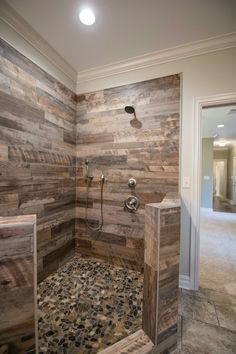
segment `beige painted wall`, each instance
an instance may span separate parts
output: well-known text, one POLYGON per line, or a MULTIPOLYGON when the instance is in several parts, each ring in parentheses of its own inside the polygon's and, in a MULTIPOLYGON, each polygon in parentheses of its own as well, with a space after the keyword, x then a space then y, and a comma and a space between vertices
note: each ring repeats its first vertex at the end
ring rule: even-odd
POLYGON ((226 159, 227 161, 228 157, 228 147, 227 149, 225 148, 223 149, 214 149, 213 154, 213 158, 216 159, 226 159))

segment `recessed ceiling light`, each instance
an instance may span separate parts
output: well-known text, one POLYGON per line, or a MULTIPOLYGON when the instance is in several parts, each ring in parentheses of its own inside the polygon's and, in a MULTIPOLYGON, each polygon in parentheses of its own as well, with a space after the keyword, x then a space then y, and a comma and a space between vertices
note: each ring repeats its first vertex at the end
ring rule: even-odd
POLYGON ((217 128, 223 128, 224 126, 224 124, 221 124, 217 125, 217 128))
POLYGON ((79 14, 79 18, 81 22, 85 25, 90 26, 94 24, 95 22, 95 16, 92 10, 88 8, 86 8, 82 10, 79 14))

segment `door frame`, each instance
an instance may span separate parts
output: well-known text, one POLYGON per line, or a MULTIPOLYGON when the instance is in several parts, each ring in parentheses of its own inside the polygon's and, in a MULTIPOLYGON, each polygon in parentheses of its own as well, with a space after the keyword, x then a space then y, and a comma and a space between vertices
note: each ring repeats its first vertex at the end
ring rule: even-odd
POLYGON ((232 194, 233 198, 232 199, 232 204, 235 205, 236 205, 236 192, 234 190, 234 184, 236 184, 236 157, 234 157, 233 160, 233 184, 231 181, 232 185, 232 190, 233 188, 232 194))
POLYGON ((202 146, 201 142, 202 136, 201 132, 202 124, 202 108, 207 107, 218 106, 228 104, 236 104, 236 92, 222 94, 202 97, 197 97, 193 99, 193 127, 192 136, 193 136, 192 153, 193 158, 192 171, 191 209, 190 247, 190 288, 197 291, 199 287, 199 270, 200 248, 200 212, 201 190, 201 169, 202 157, 201 159, 202 146))

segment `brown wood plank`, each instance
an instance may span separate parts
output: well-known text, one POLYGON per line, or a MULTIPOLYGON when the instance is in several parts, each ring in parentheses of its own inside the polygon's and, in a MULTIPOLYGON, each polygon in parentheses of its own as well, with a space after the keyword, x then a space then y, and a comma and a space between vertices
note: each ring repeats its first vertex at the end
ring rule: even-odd
POLYGON ((166 353, 173 349, 177 346, 177 327, 178 305, 179 261, 180 239, 180 202, 174 195, 170 196, 168 196, 160 203, 155 203, 146 205, 145 225, 145 241, 144 264, 144 288, 143 311, 143 328, 145 332, 151 339, 157 348, 157 353, 166 353))
POLYGON ((36 301, 35 297, 36 275, 36 249, 34 248, 36 233, 35 216, 20 216, 16 217, 0 218, 0 305, 0 349, 6 347, 10 353, 15 353, 22 354, 28 352, 26 351, 35 346, 35 311, 36 301))
POLYGON ((152 349, 154 345, 148 337, 143 331, 144 330, 140 330, 136 332, 127 337, 111 346, 103 350, 98 352, 100 354, 115 354, 113 353, 120 354, 148 354, 152 349))
POLYGON ((144 229, 144 209, 146 203, 160 202, 164 197, 166 193, 178 191, 179 170, 180 80, 179 74, 166 77, 80 95, 77 99, 77 110, 76 125, 77 129, 76 152, 76 166, 79 173, 76 176, 76 225, 77 249, 79 253, 88 256, 104 258, 107 251, 111 256, 106 256, 106 260, 113 262, 115 258, 122 258, 126 265, 129 254, 129 250, 132 249, 130 266, 134 266, 133 261, 140 267, 144 255, 139 252, 143 249, 144 229), (89 191, 89 207, 88 214, 91 225, 95 224, 99 219, 100 187, 99 178, 102 172, 108 179, 104 187, 104 228, 102 232, 96 234, 96 239, 104 243, 90 247, 95 234, 86 227, 84 222, 86 201, 85 164, 85 158, 91 162, 95 178, 89 191), (140 209, 135 213, 131 214, 124 210, 124 201, 132 192, 140 199, 140 209), (126 113, 124 109, 127 104, 135 107, 137 118, 141 124, 132 127, 133 116, 126 113), (133 177, 138 181, 134 192, 129 189, 127 185, 129 177, 133 177), (122 252, 119 252, 118 241, 124 242, 122 252), (87 237, 87 244, 81 242, 83 235, 87 237), (107 245, 111 246, 110 251, 107 245))
MULTIPOLYGON (((76 105, 76 95, 25 57, 4 41, 0 39, 0 71, 1 75, 0 88, 0 169, 1 173, 0 190, 0 216, 7 216, 25 214, 36 214, 38 218, 38 261, 40 275, 48 273, 48 269, 55 269, 62 261, 62 252, 55 251, 74 238, 75 230, 74 212, 75 204, 75 142, 76 138, 75 127, 76 105)), ((65 247, 65 259, 71 252, 71 247, 65 247)))

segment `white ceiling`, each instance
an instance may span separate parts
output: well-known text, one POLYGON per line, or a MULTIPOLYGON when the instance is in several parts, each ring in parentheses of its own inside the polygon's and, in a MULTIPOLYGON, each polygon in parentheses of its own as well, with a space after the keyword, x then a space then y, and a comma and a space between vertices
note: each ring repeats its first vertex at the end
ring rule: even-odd
POLYGON ((7 0, 7 2, 77 71, 84 70, 126 59, 151 52, 227 33, 236 31, 236 0, 230 0, 7 0), (85 5, 89 5, 95 12, 97 19, 94 26, 88 27, 81 24, 78 20, 78 11, 85 5))
POLYGON ((204 138, 218 136, 214 140, 214 146, 219 146, 219 143, 226 142, 226 147, 229 145, 236 144, 236 103, 234 105, 210 108, 204 108, 202 112, 202 135, 204 138), (218 128, 217 125, 222 124, 225 126, 222 128, 218 128))

